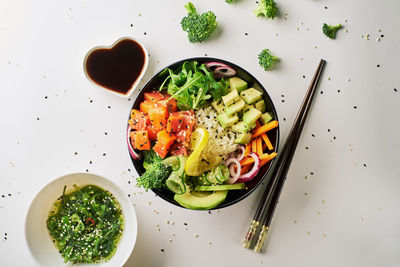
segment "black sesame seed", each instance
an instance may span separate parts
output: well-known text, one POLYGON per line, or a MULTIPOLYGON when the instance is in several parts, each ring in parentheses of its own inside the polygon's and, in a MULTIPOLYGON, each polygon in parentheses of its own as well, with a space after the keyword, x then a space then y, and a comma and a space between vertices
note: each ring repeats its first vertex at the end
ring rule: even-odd
POLYGON ((307 145, 305 148, 306 149, 308 149, 307 145))
POLYGON ((145 35, 148 33, 144 32, 144 36, 145 35))
POLYGON ((132 181, 128 181, 128 184, 132 183, 130 182, 132 181))
POLYGON ((328 129, 328 132, 330 132, 330 129, 328 129))
POLYGON ((336 140, 336 136, 334 136, 333 139, 336 140))
POLYGON ((309 173, 312 175, 315 173, 311 172, 309 173))
POLYGON ((161 249, 161 252, 164 252, 164 249, 161 249))
POLYGON ((2 195, 3 199, 5 196, 6 195, 2 195))
POLYGON ((184 225, 187 226, 187 223, 185 221, 184 225))
POLYGON ((249 33, 245 33, 246 37, 248 34, 249 33))
POLYGON ((305 78, 305 75, 301 76, 304 78, 305 78))
POLYGON ((130 194, 128 194, 128 197, 130 197, 130 194))
POLYGON ((340 93, 340 90, 337 90, 338 93, 340 93))
POLYGON ((11 196, 11 194, 8 194, 8 196, 11 196))
POLYGON ((397 90, 398 89, 394 88, 394 91, 397 92, 397 90))
POLYGON ((363 166, 366 167, 368 166, 364 163, 363 166))
POLYGON ((312 133, 312 137, 315 137, 314 133, 313 135, 312 133))
POLYGON ((378 63, 377 65, 378 69, 380 66, 378 63))
POLYGON ((283 121, 286 121, 286 118, 284 116, 283 121))
POLYGON ((92 161, 90 161, 89 164, 92 164, 92 161))
POLYGON ((91 103, 94 101, 92 100, 88 101, 91 103))
POLYGON ((86 172, 89 172, 88 168, 87 170, 86 168, 86 172))
POLYGON ((112 106, 108 106, 109 110, 111 107, 112 106))
POLYGON ((284 99, 280 100, 282 101, 282 103, 286 101, 284 99))
POLYGON ((357 106, 352 107, 355 109, 357 109, 357 106))
POLYGON ((133 24, 130 24, 130 27, 133 27, 133 24))
POLYGON ((320 94, 323 94, 323 91, 320 91, 320 94))
POLYGON ((78 153, 76 152, 73 153, 76 155, 78 155, 78 153))
POLYGON ((382 33, 381 37, 383 38, 384 36, 382 33))
POLYGON ((49 96, 45 96, 45 99, 49 98, 47 97, 49 96))
POLYGON ((103 134, 108 135, 108 133, 106 132, 103 134))
POLYGON ((328 9, 328 7, 326 6, 323 8, 328 9))
POLYGON ((209 214, 211 214, 211 211, 208 211, 209 214))
POLYGON ((41 118, 37 117, 37 121, 38 120, 41 118))
POLYGON ((106 156, 106 153, 103 153, 103 156, 106 156))
POLYGON ((205 54, 203 55, 207 56, 209 55, 205 54))

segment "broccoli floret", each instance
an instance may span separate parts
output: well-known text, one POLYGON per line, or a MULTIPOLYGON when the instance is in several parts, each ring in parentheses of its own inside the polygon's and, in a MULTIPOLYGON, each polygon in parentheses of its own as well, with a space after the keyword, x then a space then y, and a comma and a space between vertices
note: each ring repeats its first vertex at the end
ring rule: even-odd
POLYGON ((168 178, 171 173, 171 168, 164 165, 161 157, 160 157, 152 150, 144 152, 145 154, 143 166, 145 167, 146 171, 142 176, 136 179, 138 187, 143 187, 146 191, 149 189, 160 189, 164 188, 165 184, 165 180, 168 178))
POLYGON ((278 9, 276 3, 272 0, 259 0, 258 6, 257 9, 254 10, 254 12, 257 17, 261 15, 265 16, 268 19, 274 19, 276 15, 278 9))
POLYGON ((328 37, 332 39, 335 39, 336 35, 336 32, 342 27, 341 24, 335 25, 337 26, 331 25, 327 25, 329 24, 324 23, 322 29, 323 33, 328 37))
POLYGON ((277 56, 273 56, 270 51, 269 49, 264 49, 259 53, 258 57, 260 66, 264 68, 266 71, 272 67, 274 63, 274 62, 279 61, 279 58, 277 56))
POLYGON ((226 0, 226 3, 231 4, 233 3, 233 0, 226 0))
POLYGON ((188 32, 188 38, 191 43, 197 43, 201 42, 210 37, 211 33, 216 29, 217 25, 216 17, 214 13, 210 11, 200 14, 198 14, 194 6, 190 1, 185 6, 188 12, 188 16, 184 17, 181 21, 181 25, 183 30, 188 32))

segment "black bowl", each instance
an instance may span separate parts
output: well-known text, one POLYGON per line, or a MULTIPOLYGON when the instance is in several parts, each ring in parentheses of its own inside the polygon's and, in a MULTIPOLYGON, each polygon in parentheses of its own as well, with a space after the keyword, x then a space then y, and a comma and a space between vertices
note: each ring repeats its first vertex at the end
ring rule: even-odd
MULTIPOLYGON (((249 86, 259 90, 263 92, 263 98, 266 104, 266 110, 273 113, 274 119, 278 121, 278 118, 276 110, 271 98, 260 82, 251 74, 239 66, 228 61, 216 58, 206 57, 195 57, 193 58, 189 58, 178 61, 166 67, 175 70, 186 61, 196 61, 200 63, 217 61, 215 62, 221 62, 231 67, 237 71, 236 76, 248 82, 249 86)), ((269 172, 274 161, 274 159, 262 167, 256 177, 255 177, 250 181, 246 183, 248 190, 233 190, 229 192, 225 202, 213 209, 218 209, 226 207, 236 203, 242 200, 248 196, 262 183, 266 180, 268 172, 269 172)), ((150 79, 136 96, 132 109, 139 109, 140 102, 144 101, 144 93, 150 91, 157 89, 159 85, 163 82, 167 74, 160 76, 161 70, 150 79)), ((173 193, 167 189, 165 190, 152 190, 155 194, 170 203, 183 208, 181 205, 174 200, 174 193, 173 193)), ((278 151, 279 139, 279 126, 268 132, 268 136, 276 151, 278 151)), ((136 160, 131 157, 134 166, 139 175, 141 175, 146 171, 143 167, 143 160, 136 160)))

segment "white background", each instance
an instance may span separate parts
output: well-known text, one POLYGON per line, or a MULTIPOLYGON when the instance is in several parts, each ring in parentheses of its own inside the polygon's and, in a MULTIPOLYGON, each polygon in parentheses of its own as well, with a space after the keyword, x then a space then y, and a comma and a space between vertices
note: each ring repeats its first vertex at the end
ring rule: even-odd
POLYGON ((25 242, 24 225, 28 206, 40 188, 55 178, 69 173, 89 171, 111 179, 129 194, 138 216, 139 232, 136 246, 126 266, 373 266, 400 266, 400 165, 398 153, 400 146, 399 106, 400 102, 399 48, 400 2, 368 0, 323 0, 277 1, 282 15, 273 21, 254 16, 256 1, 239 0, 231 6, 221 0, 193 1, 199 12, 214 10, 220 25, 210 40, 200 44, 190 44, 179 23, 185 14, 184 1, 71 1, 22 1, 0 0, 0 196, 0 235, 0 266, 32 266, 35 262, 25 242), (261 194, 260 190, 238 204, 212 213, 183 210, 134 187, 135 176, 124 139, 127 120, 132 101, 109 94, 88 81, 83 73, 83 59, 87 51, 97 45, 109 45, 122 36, 130 36, 143 41, 150 54, 150 64, 144 81, 170 63, 187 57, 208 55, 229 60, 245 68, 264 84, 276 104, 284 141, 319 60, 323 58, 328 61, 316 98, 293 161, 272 225, 264 253, 260 254, 242 248, 241 243, 261 194), (257 55, 264 48, 268 48, 282 60, 276 69, 266 72, 258 66, 257 55), (325 37, 320 30, 324 22, 345 25, 334 40, 325 37))

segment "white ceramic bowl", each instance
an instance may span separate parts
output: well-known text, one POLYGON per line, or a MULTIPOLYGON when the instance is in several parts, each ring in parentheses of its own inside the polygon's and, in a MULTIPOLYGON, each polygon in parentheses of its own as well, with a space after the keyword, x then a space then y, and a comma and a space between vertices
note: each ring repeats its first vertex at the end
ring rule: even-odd
POLYGON ((80 186, 91 184, 98 186, 110 192, 120 204, 123 214, 125 223, 123 233, 114 255, 109 261, 92 264, 84 264, 84 266, 95 266, 99 267, 108 266, 121 266, 126 262, 133 250, 137 236, 137 218, 133 206, 127 196, 113 183, 107 179, 93 174, 85 173, 75 173, 60 177, 46 185, 36 196, 32 202, 26 215, 25 228, 25 234, 29 249, 40 266, 74 266, 70 263, 65 264, 63 258, 53 243, 46 226, 46 222, 50 210, 53 204, 62 194, 64 186, 67 185, 67 189, 71 189, 74 183, 80 186))

